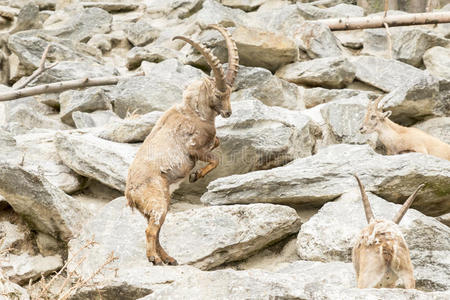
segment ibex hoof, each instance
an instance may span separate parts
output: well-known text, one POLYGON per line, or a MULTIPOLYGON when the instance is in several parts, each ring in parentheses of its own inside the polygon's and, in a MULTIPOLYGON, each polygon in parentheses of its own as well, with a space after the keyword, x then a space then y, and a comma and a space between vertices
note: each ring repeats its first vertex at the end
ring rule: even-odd
POLYGON ((189 182, 192 183, 197 181, 198 180, 197 173, 195 172, 193 173, 191 173, 189 177, 189 182))
POLYGON ((155 265, 162 265, 163 263, 160 257, 159 256, 151 255, 152 256, 148 256, 149 263, 150 262, 151 262, 155 265))
POLYGON ((178 263, 174 258, 168 258, 164 261, 165 263, 166 264, 175 266, 179 264, 178 263))

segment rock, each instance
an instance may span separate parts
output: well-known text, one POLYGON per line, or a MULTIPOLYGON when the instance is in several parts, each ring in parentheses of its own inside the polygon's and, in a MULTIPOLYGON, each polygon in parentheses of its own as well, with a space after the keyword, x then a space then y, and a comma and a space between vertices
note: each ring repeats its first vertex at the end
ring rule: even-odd
POLYGON ((38 232, 36 236, 36 246, 38 247, 39 251, 42 255, 47 256, 55 255, 61 252, 61 246, 59 242, 51 236, 47 234, 40 232, 38 232))
POLYGON ((60 115, 61 121, 74 127, 75 123, 72 117, 72 113, 77 111, 86 112, 93 112, 99 110, 112 110, 111 99, 102 87, 94 87, 81 91, 71 90, 63 92, 60 96, 60 115))
POLYGON ((72 114, 72 119, 75 124, 76 128, 81 128, 100 127, 109 123, 121 120, 116 114, 109 110, 98 110, 100 111, 95 111, 91 113, 87 113, 79 111, 74 111, 72 114))
MULTIPOLYGON (((186 20, 190 23, 196 22, 201 28, 206 28, 210 24, 220 24, 225 27, 235 27, 239 25, 244 25, 249 24, 249 18, 247 14, 243 11, 239 9, 234 9, 226 7, 216 1, 210 0, 204 0, 199 11, 186 20)), ((199 3, 199 1, 194 1, 195 3, 199 3)))
POLYGON ((12 281, 19 284, 25 284, 32 280, 38 279, 42 276, 46 276, 59 269, 63 266, 62 258, 59 256, 48 256, 44 257, 41 255, 31 256, 25 253, 20 255, 7 254, 0 264, 0 271, 3 271, 8 278, 12 281))
POLYGON ((126 33, 129 41, 135 46, 141 47, 152 42, 157 38, 159 34, 159 30, 155 28, 149 23, 143 20, 137 22, 130 25, 126 33))
MULTIPOLYGON (((422 58, 425 52, 429 49, 437 46, 441 46, 445 47, 450 45, 450 41, 448 39, 442 38, 437 35, 433 33, 429 33, 422 29, 416 29, 404 29, 400 34, 396 34, 393 36, 392 49, 393 47, 394 58, 398 60, 412 65, 418 67, 422 65, 422 58)), ((447 58, 448 61, 448 55, 447 58)))
POLYGON ((318 205, 336 198, 348 190, 354 187, 354 179, 351 174, 358 173, 366 185, 366 190, 373 192, 391 202, 403 202, 420 183, 428 184, 417 197, 412 206, 428 215, 440 215, 449 211, 447 203, 450 178, 450 162, 432 156, 419 153, 409 153, 400 155, 386 156, 377 154, 367 145, 333 145, 321 150, 315 156, 298 159, 285 166, 264 171, 260 171, 217 179, 208 185, 208 190, 201 198, 201 202, 213 205, 241 203, 242 204, 259 202, 281 204, 299 204, 318 205))
POLYGON ((108 52, 115 48, 122 48, 129 49, 129 43, 126 34, 122 29, 118 31, 114 31, 108 34, 96 34, 92 36, 87 44, 88 45, 96 48, 102 51, 102 53, 108 52))
POLYGON ((125 12, 137 10, 139 8, 139 4, 131 3, 110 2, 104 1, 106 2, 99 2, 95 1, 93 2, 82 2, 83 7, 87 8, 96 7, 106 11, 110 13, 123 13, 125 12))
POLYGON ((192 276, 197 273, 201 272, 196 268, 189 266, 151 266, 148 262, 147 264, 136 267, 131 267, 124 269, 119 269, 116 274, 111 276, 105 280, 101 274, 93 279, 94 284, 83 287, 75 292, 75 294, 69 299, 76 300, 96 299, 100 295, 103 300, 115 300, 119 294, 121 300, 134 300, 152 293, 176 281, 192 276))
POLYGON ((29 3, 23 7, 20 11, 18 15, 17 20, 13 28, 11 29, 10 34, 12 34, 21 31, 32 29, 38 29, 42 28, 42 23, 38 17, 39 13, 39 7, 33 3, 29 3))
MULTIPOLYGON (((374 28, 372 29, 366 29, 362 30, 362 38, 363 48, 360 54, 365 55, 374 56, 387 59, 394 58, 390 56, 394 56, 395 53, 389 51, 389 45, 388 36, 385 28, 374 28)), ((402 31, 402 27, 390 27, 389 31, 391 34, 391 41, 393 40, 393 36, 399 36, 398 33, 402 31)), ((392 11, 388 11, 388 15, 393 15, 392 11)), ((406 14, 402 12, 400 15, 406 14)))
POLYGON ((335 38, 342 46, 356 50, 363 48, 364 37, 363 36, 363 31, 361 30, 353 30, 351 31, 334 31, 333 34, 335 38))
POLYGON ((113 18, 111 14, 100 8, 94 7, 84 9, 74 14, 70 15, 71 18, 63 23, 59 28, 53 28, 54 32, 53 35, 63 39, 68 39, 80 42, 86 42, 94 35, 100 33, 108 33, 111 29, 112 20, 113 18))
POLYGON ((15 211, 26 219, 32 226, 36 230, 47 233, 56 238, 67 242, 77 234, 82 224, 87 216, 87 214, 74 199, 67 195, 61 190, 54 186, 46 179, 42 176, 25 171, 22 167, 1 163, 0 174, 0 192, 15 211))
MULTIPOLYGON (((334 270, 338 264, 326 264, 331 267, 320 268, 317 264, 309 262, 303 262, 303 266, 308 266, 309 270, 289 273, 289 272, 279 273, 256 269, 241 271, 237 271, 229 269, 207 272, 198 272, 189 277, 186 277, 139 300, 176 298, 179 294, 190 299, 306 299, 314 299, 308 297, 305 293, 305 288, 314 283, 320 269, 332 270, 333 274, 338 270, 334 270)), ((346 285, 346 280, 336 276, 332 279, 320 279, 326 282, 335 283, 346 285)))
POLYGON ((246 11, 251 11, 255 10, 265 2, 264 0, 222 0, 221 3, 225 6, 233 8, 237 8, 246 11))
POLYGON ((354 97, 366 97, 373 100, 377 99, 377 94, 370 92, 351 89, 326 89, 318 87, 312 88, 303 89, 303 99, 306 108, 311 108, 318 105, 329 102, 335 101, 342 100, 354 97))
POLYGON ((0 221, 0 234, 2 241, 0 245, 0 250, 3 255, 5 250, 8 251, 14 247, 16 249, 21 248, 20 245, 24 243, 27 233, 21 228, 17 225, 11 223, 7 221, 0 221))
POLYGON ((136 112, 140 114, 144 114, 153 111, 164 111, 171 107, 173 104, 182 102, 182 93, 185 87, 202 76, 201 71, 190 66, 184 66, 174 59, 170 59, 162 62, 154 66, 151 73, 146 76, 139 77, 122 80, 113 88, 114 112, 124 119, 128 113, 136 112))
MULTIPOLYGON (((360 230, 367 225, 359 192, 355 186, 354 191, 345 194, 336 201, 325 204, 310 220, 303 224, 297 239, 297 251, 300 257, 307 260, 330 261, 338 260, 347 262, 351 262, 351 250, 360 230)), ((444 279, 449 277, 449 263, 447 259, 450 248, 450 229, 433 218, 424 215, 413 209, 409 209, 400 224, 401 230, 408 245, 416 279, 416 288, 424 290, 449 290, 449 281, 444 279), (430 241, 429 236, 434 236, 430 241)), ((392 219, 396 212, 400 209, 401 205, 392 204, 368 192, 370 202, 376 218, 392 219)), ((365 180, 361 180, 365 185, 365 180)))
MULTIPOLYGON (((48 54, 48 61, 59 61, 57 68, 62 64, 64 70, 64 65, 68 63, 67 61, 76 61, 74 60, 85 61, 91 63, 96 63, 99 61, 91 56, 83 50, 81 44, 73 40, 63 40, 55 38, 45 32, 38 30, 29 30, 10 35, 8 41, 8 47, 18 58, 23 66, 28 70, 38 69, 43 52, 49 43, 48 40, 52 40, 52 46, 48 54)), ((89 69, 89 67, 85 67, 84 70, 89 69)), ((47 71, 48 72, 53 70, 54 68, 47 71)))
POLYGON ((164 47, 160 46, 148 45, 145 47, 133 47, 127 54, 127 69, 133 69, 138 67, 141 65, 142 61, 146 61, 158 63, 163 61, 167 59, 177 58, 178 52, 169 48, 164 47))
POLYGON ((130 145, 111 142, 94 136, 90 134, 71 133, 58 132, 56 136, 55 144, 59 155, 64 163, 80 175, 95 179, 112 188, 122 191, 125 189, 125 182, 129 166, 134 158, 139 145, 130 145))
POLYGON ((167 19, 175 18, 179 18, 183 19, 193 15, 202 7, 204 0, 181 1, 175 0, 155 0, 145 4, 146 6, 146 10, 150 15, 155 16, 155 18, 159 17, 167 19))
POLYGON ((355 77, 355 71, 351 63, 346 59, 342 57, 331 57, 329 58, 322 58, 304 62, 298 62, 287 65, 279 69, 276 73, 277 76, 290 82, 315 86, 320 86, 330 88, 343 88, 352 82, 355 77))
POLYGON ((265 29, 274 32, 279 32, 284 34, 288 36, 291 28, 304 23, 304 19, 298 7, 294 4, 287 5, 284 3, 277 7, 271 7, 271 3, 274 3, 274 1, 266 1, 265 4, 256 11, 251 13, 252 19, 252 25, 256 27, 265 29), (264 5, 266 8, 264 9, 264 5))
POLYGON ((437 46, 439 47, 434 47, 429 49, 424 53, 423 57, 423 61, 426 68, 433 76, 446 78, 446 79, 450 80, 450 49, 445 48, 437 46))
POLYGON ((99 137, 110 141, 122 143, 130 143, 143 142, 163 113, 161 112, 155 111, 134 118, 124 119, 116 119, 103 126, 99 130, 96 134, 99 137))
POLYGON ((186 199, 192 194, 197 202, 198 196, 204 193, 208 183, 220 177, 244 173, 252 171, 271 168, 283 165, 299 157, 311 156, 315 143, 315 138, 313 134, 315 127, 309 118, 298 112, 290 111, 282 108, 266 106, 256 100, 251 101, 243 101, 232 103, 233 115, 228 119, 216 118, 217 137, 220 141, 220 146, 215 152, 219 157, 220 163, 216 169, 210 173, 203 179, 195 183, 183 182, 175 193, 175 197, 186 199))
POLYGON ((384 105, 383 109, 392 111, 391 119, 398 123, 405 125, 409 125, 414 123, 418 120, 422 120, 427 117, 436 116, 442 116, 445 112, 446 99, 440 97, 440 84, 438 80, 430 75, 414 78, 410 78, 408 82, 404 83, 399 87, 393 90, 383 98, 384 105))
POLYGON ((363 123, 367 107, 370 102, 369 98, 367 94, 364 94, 346 99, 342 99, 328 103, 320 108, 320 111, 324 120, 333 136, 336 143, 355 144, 362 144, 369 143, 374 149, 376 145, 377 135, 375 134, 360 134, 359 129, 363 123))
POLYGON ((8 297, 4 299, 24 300, 28 300, 31 298, 30 297, 26 289, 21 287, 21 286, 14 283, 10 281, 5 278, 1 278, 3 279, 0 279, 0 283, 2 286, 2 295, 6 297, 8 297))
POLYGON ((437 118, 434 118, 415 124, 414 127, 418 128, 448 144, 450 144, 450 117, 441 117, 437 118))
POLYGON ((290 34, 298 47, 303 51, 311 58, 337 57, 342 55, 342 51, 339 46, 339 44, 331 30, 325 25, 315 22, 303 22, 303 23, 290 28, 290 34))
POLYGON ((118 75, 117 71, 114 67, 107 65, 102 65, 94 63, 90 63, 82 61, 64 61, 57 63, 59 64, 47 71, 38 76, 36 80, 33 83, 33 85, 58 82, 63 81, 70 80, 87 78, 106 77, 118 75))
POLYGON ((53 131, 46 133, 32 133, 16 136, 17 144, 17 149, 22 152, 19 158, 24 170, 42 175, 52 184, 63 190, 65 193, 73 193, 83 188, 85 182, 84 178, 78 175, 65 165, 64 165, 57 152, 54 144, 55 132, 53 131))
POLYGON ((413 289, 404 289, 400 288, 388 289, 379 289, 375 288, 371 289, 360 289, 356 288, 348 289, 342 288, 336 285, 323 284, 319 283, 312 283, 306 287, 305 292, 308 296, 304 299, 390 299, 407 300, 411 299, 420 300, 442 300, 448 298, 450 294, 449 292, 425 292, 413 289))
POLYGON ((437 220, 442 223, 449 227, 450 227, 450 213, 449 213, 436 217, 436 221, 437 220))
POLYGON ((317 7, 309 4, 298 3, 297 6, 303 17, 308 20, 312 20, 332 18, 355 17, 364 17, 364 10, 360 7, 355 5, 351 5, 342 3, 332 7, 323 9, 317 7))
POLYGON ((8 118, 9 122, 16 122, 20 124, 29 130, 36 128, 43 128, 57 130, 67 130, 72 128, 64 124, 60 121, 41 114, 29 108, 24 105, 21 105, 10 111, 12 112, 8 118))
POLYGON ((293 110, 301 110, 305 109, 302 97, 302 89, 296 85, 288 82, 272 75, 270 71, 262 68, 242 67, 239 70, 234 87, 237 91, 231 94, 231 101, 238 101, 258 99, 263 103, 269 106, 278 106, 293 110))
POLYGON ((390 92, 396 88, 401 87, 412 80, 428 77, 425 72, 409 65, 392 59, 386 59, 370 56, 357 56, 349 59, 355 68, 356 78, 361 81, 380 89, 386 92, 390 92))
MULTIPOLYGON (((189 264, 202 269, 209 269, 229 261, 239 260, 268 245, 298 231, 301 222, 294 209, 284 206, 261 204, 244 206, 240 205, 198 208, 176 213, 169 213, 161 230, 160 240, 162 245, 168 253, 177 259, 180 264, 189 264), (191 238, 186 241, 186 234, 191 238)), ((151 265, 147 260, 145 253, 145 230, 147 222, 144 216, 137 210, 133 212, 126 204, 125 198, 121 197, 114 200, 103 207, 96 216, 85 225, 80 236, 69 243, 69 257, 79 250, 94 234, 96 243, 93 247, 83 250, 80 255, 88 255, 87 259, 77 268, 77 273, 85 278, 97 269, 106 255, 112 251, 119 259, 109 266, 124 272, 129 268, 151 265), (124 231, 129 238, 125 239, 118 233, 124 231)), ((104 276, 108 277, 111 271, 107 271, 104 276)))

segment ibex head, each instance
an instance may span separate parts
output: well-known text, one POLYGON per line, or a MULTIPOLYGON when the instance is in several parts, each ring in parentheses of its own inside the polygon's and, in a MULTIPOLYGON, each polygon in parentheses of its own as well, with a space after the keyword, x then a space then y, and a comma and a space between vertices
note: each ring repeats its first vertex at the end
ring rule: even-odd
POLYGON ((371 103, 369 105, 360 131, 362 134, 366 134, 374 132, 381 123, 393 113, 390 111, 383 112, 383 102, 379 108, 379 106, 380 102, 383 97, 381 96, 371 103))
POLYGON ((193 83, 186 89, 186 93, 192 93, 188 101, 195 102, 190 104, 198 110, 209 109, 225 118, 230 117, 232 113, 230 99, 231 90, 237 73, 239 62, 237 47, 230 34, 220 25, 209 25, 208 27, 216 30, 220 32, 224 38, 228 49, 228 67, 226 75, 218 58, 211 53, 211 51, 204 46, 193 41, 186 37, 181 36, 177 36, 172 39, 180 39, 190 44, 203 55, 213 72, 213 77, 207 77, 193 83))
MULTIPOLYGON (((358 183, 360 190, 362 200, 366 217, 368 223, 370 223, 375 220, 375 218, 366 193, 363 185, 357 175, 352 175, 355 177, 358 183)), ((424 184, 420 184, 416 189, 409 197, 404 203, 403 205, 395 216, 392 221, 396 224, 399 224, 401 220, 406 213, 409 208, 414 200, 415 200, 416 196, 420 189, 424 187, 424 184)))

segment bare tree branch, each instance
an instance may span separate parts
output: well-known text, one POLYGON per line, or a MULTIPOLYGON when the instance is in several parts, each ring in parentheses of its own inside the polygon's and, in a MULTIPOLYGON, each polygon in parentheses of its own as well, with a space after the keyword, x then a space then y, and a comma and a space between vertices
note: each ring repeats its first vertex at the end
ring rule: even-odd
POLYGON ((389 27, 415 25, 433 24, 444 23, 450 23, 450 10, 445 12, 421 13, 403 15, 399 15, 368 17, 343 18, 325 19, 315 21, 327 25, 332 30, 347 30, 373 28, 383 28, 385 22, 389 27))
MULTIPOLYGON (((110 77, 87 78, 65 81, 41 85, 3 93, 0 93, 0 102, 12 100, 24 97, 32 96, 40 94, 61 92, 66 90, 80 88, 85 87, 107 85, 112 85, 116 84, 119 80, 125 79, 132 78, 132 76, 114 76, 110 77)), ((139 73, 134 76, 139 76, 143 75, 143 73, 139 73)))
POLYGON ((56 62, 47 67, 46 68, 45 63, 51 44, 48 44, 46 48, 43 53, 38 69, 35 70, 32 75, 31 75, 21 84, 14 89, 18 90, 21 89, 25 87, 38 76, 42 73, 52 68, 58 64, 58 62, 56 62))
POLYGON ((392 36, 390 32, 389 27, 387 23, 383 23, 386 29, 388 43, 388 47, 389 55, 391 59, 393 58, 392 51, 392 36))

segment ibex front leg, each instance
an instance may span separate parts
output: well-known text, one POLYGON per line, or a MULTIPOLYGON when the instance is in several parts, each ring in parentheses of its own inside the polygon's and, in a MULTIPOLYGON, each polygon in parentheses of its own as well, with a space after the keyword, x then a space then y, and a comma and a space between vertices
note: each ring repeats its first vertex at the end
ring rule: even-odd
MULTIPOLYGON (((218 166, 219 162, 219 160, 216 155, 210 152, 205 152, 207 153, 201 153, 199 156, 197 153, 197 156, 198 160, 208 162, 208 165, 190 174, 189 178, 189 182, 194 182, 201 178, 202 178, 218 166)), ((218 138, 216 137, 215 137, 213 149, 212 147, 211 151, 219 146, 220 143, 218 138)))

